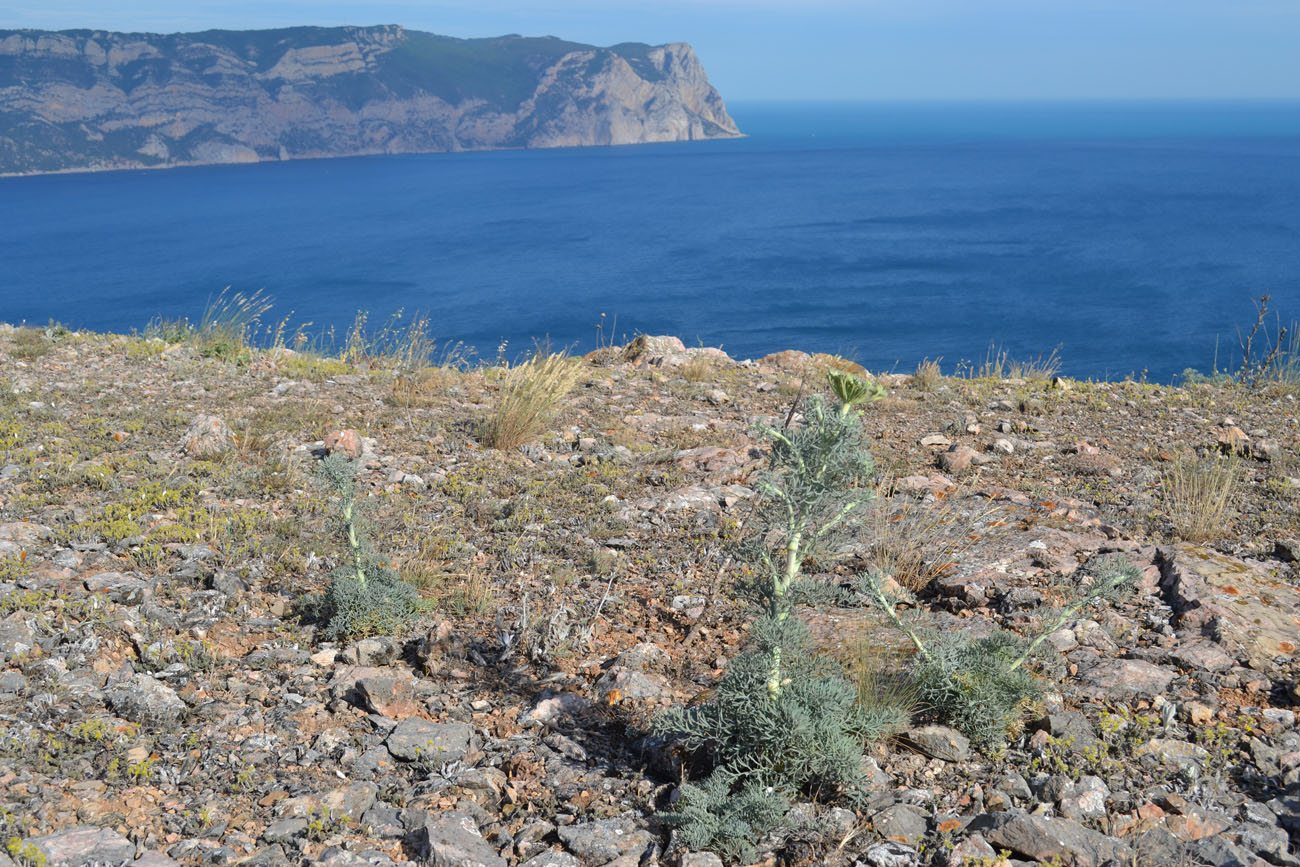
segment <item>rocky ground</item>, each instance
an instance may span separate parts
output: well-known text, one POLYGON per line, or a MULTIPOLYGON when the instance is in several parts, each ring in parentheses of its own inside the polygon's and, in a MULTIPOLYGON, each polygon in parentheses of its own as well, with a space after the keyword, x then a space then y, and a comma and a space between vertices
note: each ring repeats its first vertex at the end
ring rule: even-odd
MULTIPOLYGON (((408 371, 284 352, 206 359, 190 343, 6 328, 0 334, 0 842, 0 867, 139 863, 584 865, 719 864, 714 854, 682 852, 653 814, 673 797, 680 766, 645 730, 656 711, 704 694, 743 645, 748 613, 733 591, 744 564, 733 559, 764 459, 754 420, 781 420, 835 359, 790 352, 748 362, 660 337, 592 353, 550 432, 512 452, 479 442, 501 378, 493 369, 408 371), (322 589, 343 552, 328 528, 337 505, 313 477, 327 447, 356 454, 376 549, 430 600, 430 614, 407 633, 331 646, 293 612, 302 595, 322 589)), ((915 728, 863 758, 875 785, 866 805, 799 804, 788 831, 760 842, 768 864, 1300 865, 1300 730, 1296 726, 1296 647, 1300 642, 1300 408, 1294 390, 951 377, 878 375, 892 393, 864 416, 881 479, 873 513, 843 558, 816 565, 830 581, 877 564, 917 591, 916 613, 946 630, 1031 629, 1094 556, 1117 551, 1143 571, 1136 597, 1089 611, 1049 637, 1062 665, 1006 749, 984 754, 916 707, 915 728), (1198 530, 1171 486, 1197 453, 1234 452, 1237 477, 1226 513, 1198 530)), ((903 659, 900 640, 870 607, 804 610, 823 646, 861 675, 864 695, 903 659)))

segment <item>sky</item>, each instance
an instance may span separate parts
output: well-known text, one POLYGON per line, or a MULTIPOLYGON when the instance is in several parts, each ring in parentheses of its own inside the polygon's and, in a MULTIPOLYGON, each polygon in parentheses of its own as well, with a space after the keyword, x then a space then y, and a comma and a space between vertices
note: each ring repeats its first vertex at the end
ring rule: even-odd
POLYGON ((1300 99, 1300 0, 763 0, 373 0, 275 0, 232 2, 205 0, 0 0, 0 28, 72 29, 81 28, 166 32, 219 28, 242 29, 301 25, 392 24, 454 36, 551 35, 593 44, 688 42, 695 47, 713 83, 728 100, 1109 99, 1300 99))

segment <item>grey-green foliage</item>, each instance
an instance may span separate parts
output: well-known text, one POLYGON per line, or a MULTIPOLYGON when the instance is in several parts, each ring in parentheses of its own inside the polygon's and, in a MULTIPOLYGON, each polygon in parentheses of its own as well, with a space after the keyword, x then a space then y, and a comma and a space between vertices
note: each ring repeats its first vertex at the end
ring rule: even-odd
POLYGON ((985 749, 995 748, 1006 740, 1008 732, 1014 727, 1026 702, 1038 697, 1043 691, 1039 679, 1026 666, 1011 667, 1026 647, 1023 638, 999 629, 989 636, 976 639, 963 638, 959 633, 937 634, 927 644, 927 653, 918 655, 913 673, 918 700, 945 721, 963 732, 977 745, 985 749))
POLYGON ((866 499, 865 482, 872 470, 855 405, 882 396, 882 389, 835 371, 830 383, 840 402, 832 407, 817 396, 806 402, 803 421, 795 430, 767 428, 762 432, 772 441, 771 466, 757 487, 763 498, 749 546, 749 558, 757 570, 746 588, 762 609, 751 630, 749 647, 736 657, 709 699, 698 705, 669 711, 655 721, 656 732, 677 739, 710 774, 701 784, 684 786, 681 799, 660 818, 679 829, 688 846, 713 850, 732 858, 748 856, 756 838, 775 827, 785 815, 791 794, 803 791, 824 799, 861 792, 863 743, 894 732, 907 721, 878 708, 867 713, 858 702, 858 694, 835 661, 815 651, 807 627, 792 611, 803 577, 803 562, 817 546, 824 546, 866 499))
POLYGON ((754 842, 769 829, 780 823, 790 807, 789 793, 767 785, 752 776, 742 779, 737 775, 719 769, 700 785, 682 784, 680 808, 663 816, 669 825, 680 828, 682 844, 693 850, 712 850, 729 859, 746 863, 752 861, 756 853, 754 842))
POLYGON ((1130 591, 1138 576, 1138 570, 1120 554, 1095 559, 1084 571, 1085 584, 1073 591, 1067 603, 1040 621, 1031 639, 998 629, 986 637, 971 639, 958 633, 937 633, 918 629, 898 613, 895 603, 877 572, 861 576, 860 587, 913 642, 917 650, 913 672, 919 698, 935 715, 963 731, 973 742, 985 749, 997 749, 1019 720, 1025 704, 1042 693, 1041 681, 1026 664, 1035 659, 1048 636, 1069 623, 1082 609, 1103 600, 1120 598, 1130 591))
POLYGON ((303 598, 300 606, 305 615, 323 624, 322 635, 328 639, 345 640, 396 632, 423 610, 423 604, 415 588, 403 582, 399 575, 377 557, 365 533, 356 497, 356 466, 341 454, 331 454, 320 462, 318 474, 321 482, 340 498, 340 509, 335 528, 345 550, 345 562, 331 573, 331 583, 324 593, 303 598))

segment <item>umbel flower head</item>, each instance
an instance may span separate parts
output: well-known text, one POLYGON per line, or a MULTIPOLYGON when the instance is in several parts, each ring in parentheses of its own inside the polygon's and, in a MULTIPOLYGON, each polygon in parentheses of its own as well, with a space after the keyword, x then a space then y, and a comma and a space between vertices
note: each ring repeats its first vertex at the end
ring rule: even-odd
POLYGON ((846 371, 831 369, 827 373, 831 391, 839 401, 841 414, 847 414, 856 404, 873 402, 888 394, 885 388, 873 382, 868 382, 846 371))

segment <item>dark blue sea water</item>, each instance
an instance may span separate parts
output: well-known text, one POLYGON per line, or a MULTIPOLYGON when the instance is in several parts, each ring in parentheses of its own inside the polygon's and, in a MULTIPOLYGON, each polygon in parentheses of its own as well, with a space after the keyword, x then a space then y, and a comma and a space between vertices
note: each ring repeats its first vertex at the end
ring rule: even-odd
POLYGON ((789 347, 843 353, 874 369, 910 370, 922 357, 981 360, 993 343, 1022 358, 1059 349, 1064 369, 1075 376, 1116 377, 1143 371, 1164 382, 1188 366, 1209 369, 1219 337, 1220 367, 1253 316, 1252 299, 1270 290, 1283 317, 1300 317, 1300 104, 761 104, 733 106, 744 140, 613 148, 389 157, 0 179, 0 319, 128 331, 156 316, 197 318, 208 299, 227 286, 247 292, 262 288, 316 329, 346 326, 361 307, 377 322, 399 307, 432 312, 438 338, 469 342, 490 357, 504 337, 517 349, 539 336, 583 350, 593 345, 601 312, 623 333, 670 333, 748 358, 789 347))

